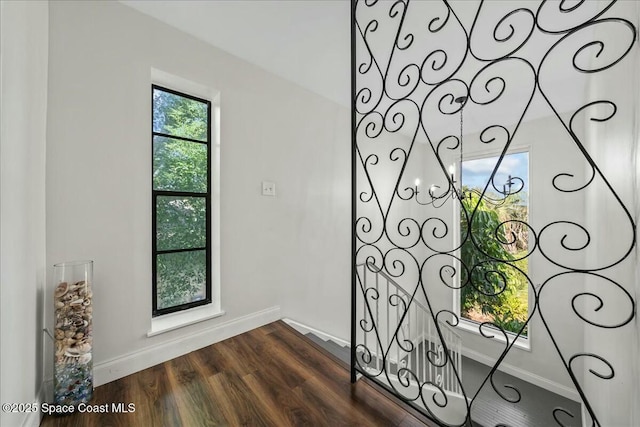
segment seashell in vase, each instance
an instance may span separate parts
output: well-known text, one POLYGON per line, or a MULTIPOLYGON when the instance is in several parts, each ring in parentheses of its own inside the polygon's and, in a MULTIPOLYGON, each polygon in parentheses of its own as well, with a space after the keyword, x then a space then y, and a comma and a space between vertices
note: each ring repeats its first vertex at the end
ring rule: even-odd
POLYGON ((86 353, 82 355, 77 358, 79 364, 86 364, 91 361, 92 357, 92 354, 90 353, 86 353))
POLYGON ((78 328, 86 326, 86 324, 82 317, 82 315, 76 314, 72 317, 72 325, 76 328, 78 328))
POLYGON ((74 405, 90 402, 93 392, 93 375, 91 317, 91 289, 93 273, 93 261, 70 261, 54 265, 54 277, 55 283, 53 303, 54 307, 55 340, 55 347, 53 381, 53 403, 59 405, 74 405))
POLYGON ((65 355, 72 357, 77 357, 84 354, 88 353, 91 349, 91 345, 87 342, 81 342, 81 343, 69 348, 65 351, 65 355))
POLYGON ((92 358, 92 357, 91 353, 88 353, 77 356, 70 356, 65 353, 65 355, 60 359, 62 363, 69 364, 79 364, 84 365, 90 362, 92 358))
POLYGON ((66 294, 68 292, 69 286, 67 282, 61 282, 56 288, 54 292, 54 297, 59 298, 66 294))

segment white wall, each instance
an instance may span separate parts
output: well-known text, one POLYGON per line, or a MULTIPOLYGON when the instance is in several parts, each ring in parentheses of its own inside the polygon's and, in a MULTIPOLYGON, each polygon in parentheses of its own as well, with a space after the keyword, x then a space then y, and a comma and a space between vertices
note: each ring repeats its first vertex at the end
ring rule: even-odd
MULTIPOLYGON (((553 189, 551 183, 554 176, 560 173, 575 173, 577 183, 583 178, 584 164, 577 149, 554 115, 522 123, 512 142, 511 149, 529 149, 530 216, 529 222, 537 234, 546 225, 554 221, 569 220, 584 224, 584 193, 565 194, 553 189)), ((513 347, 500 368, 514 375, 574 399, 578 396, 538 314, 533 315, 529 328, 529 350, 513 347)), ((582 350, 582 323, 574 316, 566 315, 571 309, 571 297, 582 290, 583 278, 563 278, 547 286, 540 301, 545 317, 564 354, 572 354, 582 350)), ((435 239, 431 234, 431 226, 436 226, 436 221, 427 222, 423 234, 428 244, 440 250, 450 250, 455 247, 453 239, 456 232, 452 220, 454 209, 458 209, 460 203, 450 199, 442 207, 418 206, 413 199, 407 202, 396 201, 391 212, 391 229, 395 230, 397 218, 407 217, 416 219, 420 225, 428 218, 440 218, 449 230, 445 239, 435 239)), ((427 144, 423 141, 416 143, 398 188, 412 187, 416 177, 421 179, 419 200, 428 201, 426 193, 432 183, 440 185, 443 192, 448 185, 427 144)), ((423 282, 434 312, 442 310, 455 310, 453 291, 439 280, 440 268, 453 262, 445 255, 432 258, 424 265, 423 282)), ((393 186, 400 168, 388 159, 393 148, 406 145, 409 137, 390 138, 383 133, 384 140, 367 141, 362 147, 370 147, 380 158, 378 169, 371 168, 377 191, 385 193, 384 184, 393 186)), ((502 342, 482 337, 478 332, 457 328, 462 337, 465 354, 486 364, 493 365, 506 345, 502 342)), ((537 247, 529 258, 529 277, 537 287, 560 270, 544 259, 537 247)), ((479 133, 471 133, 464 136, 465 156, 487 155, 486 149, 494 151, 503 148, 496 143, 489 147, 479 142, 479 133)), ((566 251, 559 251, 557 240, 545 239, 544 250, 553 259, 566 259, 566 251)), ((414 288, 417 278, 410 261, 407 270, 398 282, 411 292, 414 288)), ((434 252, 421 243, 411 250, 421 263, 434 252)), ((379 215, 371 209, 365 210, 369 204, 358 204, 359 213, 376 219, 379 215)), ((365 176, 361 174, 358 178, 361 191, 368 187, 365 176)), ((576 268, 582 266, 583 253, 574 259, 576 268)), ((459 159, 452 157, 443 160, 446 167, 459 159)), ((531 295, 530 302, 532 309, 534 300, 531 295)), ((383 206, 389 205, 385 198, 383 206)))
MULTIPOLYGON (((632 186, 635 196, 633 207, 633 214, 637 225, 640 220, 640 198, 637 196, 640 191, 640 173, 638 173, 640 165, 640 110, 638 102, 640 98, 640 82, 637 78, 633 80, 635 85, 634 120, 634 128, 632 137, 635 142, 633 145, 632 167, 635 172, 634 179, 632 186)), ((631 347, 631 356, 634 361, 640 360, 640 319, 636 312, 636 316, 634 320, 634 332, 631 347)), ((632 363, 632 378, 635 379, 631 385, 631 401, 636 402, 640 401, 640 364, 636 363, 632 363)), ((635 285, 632 289, 632 294, 636 299, 636 304, 640 295, 640 251, 636 248, 634 256, 635 270, 633 278, 635 285)), ((640 425, 640 405, 633 405, 631 416, 631 424, 640 425)), ((633 14, 636 23, 640 23, 640 4, 635 3, 636 8, 633 14)), ((636 48, 634 65, 636 70, 640 70, 640 57, 636 48)))
MULTIPOLYGON (((540 97, 536 97, 531 109, 547 112, 547 117, 522 122, 511 144, 511 149, 528 149, 530 162, 530 224, 538 235, 546 224, 556 221, 574 221, 584 225, 584 192, 562 193, 552 187, 553 177, 561 173, 574 173, 576 183, 583 179, 584 161, 568 134, 540 97)), ((433 311, 455 310, 453 290, 440 281, 441 268, 452 263, 452 259, 446 255, 432 257, 434 250, 449 251, 455 247, 454 209, 460 209, 458 200, 450 199, 439 207, 418 205, 414 199, 403 201, 396 197, 391 207, 387 221, 387 230, 398 245, 410 246, 420 233, 409 220, 401 224, 412 229, 408 237, 400 237, 397 228, 401 219, 410 218, 423 225, 422 235, 431 250, 422 241, 408 251, 416 258, 418 265, 405 251, 393 251, 388 255, 386 267, 393 270, 392 260, 403 260, 405 268, 397 282, 409 292, 414 291, 418 278, 418 267, 422 266, 422 280, 433 311), (436 228, 444 237, 435 239, 431 228, 436 228)), ((579 398, 540 318, 540 312, 535 312, 529 327, 529 350, 513 347, 499 369, 573 399, 579 398)), ((408 151, 415 128, 415 115, 405 110, 405 125, 400 132, 390 133, 385 130, 377 138, 367 138, 363 130, 368 122, 364 121, 358 134, 362 159, 372 154, 377 155, 377 164, 369 163, 367 168, 383 209, 387 209, 402 167, 402 160, 391 161, 391 152, 399 156, 398 147, 408 151)), ((581 351, 583 343, 582 324, 577 317, 566 315, 571 309, 571 297, 582 290, 582 277, 563 277, 546 286, 541 298, 541 304, 546 320, 564 355, 581 351)), ((441 187, 435 194, 441 194, 449 185, 424 135, 419 133, 398 186, 401 196, 408 197, 407 187, 412 188, 417 177, 421 181, 419 198, 423 203, 429 200, 427 193, 431 183, 441 187)), ((492 366, 506 346, 503 342, 482 337, 475 327, 475 332, 458 328, 466 355, 492 366)), ((544 231, 543 250, 553 259, 571 260, 574 267, 583 267, 584 251, 577 256, 559 247, 559 242, 567 228, 560 226, 557 234, 550 230, 544 231)), ((529 276, 536 287, 560 270, 541 256, 539 247, 534 248, 533 235, 530 242, 533 253, 529 258, 529 276)), ((465 156, 497 155, 503 147, 502 139, 488 146, 479 141, 479 134, 472 131, 464 135, 465 156)), ((358 215, 372 219, 372 233, 359 233, 362 239, 371 240, 381 232, 382 220, 375 201, 357 204, 358 215)), ((357 171, 358 193, 371 190, 359 159, 357 171)), ((459 160, 459 149, 451 152, 443 148, 441 152, 445 168, 459 160)), ((384 237, 374 245, 384 254, 394 246, 384 237)), ((376 253, 368 247, 356 262, 364 262, 365 256, 376 253)), ((582 237, 569 229, 570 242, 582 237)), ((435 146, 445 134, 437 136, 429 134, 435 146)), ((530 288, 530 309, 534 306, 533 289, 530 288)), ((460 125, 452 121, 448 130, 460 125)), ((417 300, 424 302, 420 291, 417 300)), ((506 122, 512 132, 514 125, 506 122)))
POLYGON ((47 264, 79 258, 94 259, 94 357, 97 383, 107 381, 229 335, 210 329, 231 322, 234 333, 273 319, 286 316, 341 337, 348 337, 349 325, 350 252, 349 117, 348 110, 120 4, 108 2, 73 2, 53 2, 50 6, 50 70, 47 169, 47 264), (151 214, 150 75, 152 67, 221 91, 221 293, 224 316, 147 339, 151 316, 151 214), (260 196, 261 180, 276 182, 277 198, 260 196))
MULTIPOLYGON (((586 289, 601 297, 603 305, 597 313, 593 311, 596 302, 591 300, 591 311, 586 311, 590 320, 606 325, 615 325, 623 323, 634 313, 636 318, 622 327, 610 329, 599 328, 584 324, 585 352, 597 354, 607 360, 614 368, 614 378, 607 380, 600 379, 585 370, 591 369, 602 374, 611 373, 605 365, 593 359, 585 363, 584 390, 601 425, 617 427, 639 424, 640 383, 638 357, 640 350, 639 322, 637 310, 639 284, 638 269, 640 265, 636 238, 636 247, 620 264, 599 273, 617 282, 621 289, 601 280, 588 280, 586 289), (635 300, 635 311, 622 289, 629 293, 635 300)), ((638 108, 640 58, 637 38, 633 49, 619 64, 604 72, 594 74, 589 89, 590 100, 612 100, 617 106, 617 113, 610 120, 603 122, 589 122, 587 148, 595 158, 601 170, 637 225, 640 215, 638 191, 638 131, 640 112, 638 108)), ((595 182, 590 189, 587 210, 587 221, 596 238, 602 238, 603 244, 595 245, 588 256, 591 263, 622 258, 631 243, 632 233, 630 221, 618 202, 613 197, 611 191, 599 182, 595 182)), ((637 2, 620 2, 617 6, 618 14, 633 23, 637 31, 640 21, 639 11, 637 2)), ((631 39, 623 36, 626 32, 622 31, 617 40, 621 47, 627 47, 631 39)), ((601 118, 611 112, 610 107, 596 110, 601 118)), ((596 37, 603 37, 604 28, 596 32, 596 37)), ((590 425, 590 417, 586 416, 583 425, 590 425)))
MULTIPOLYGON (((48 22, 48 2, 4 2, 0 2, 0 90, 1 107, 0 160, 0 234, 2 238, 0 246, 0 335, 2 339, 0 354, 0 402, 5 403, 30 403, 39 401, 43 375, 42 348, 43 342, 42 323, 43 288, 45 279, 45 147, 47 88, 48 22)), ((3 410, 0 414, 0 426, 39 425, 38 413, 8 413, 3 410)))
MULTIPOLYGON (((543 118, 522 122, 513 139, 510 149, 527 149, 529 153, 529 223, 537 236, 543 238, 536 241, 530 233, 529 248, 532 252, 528 259, 529 278, 532 282, 529 288, 529 310, 533 309, 534 300, 532 286, 538 287, 553 275, 562 271, 541 255, 539 243, 549 258, 579 268, 583 266, 584 253, 576 255, 561 249, 559 243, 563 233, 569 234, 569 243, 580 242, 581 235, 563 225, 557 226, 557 233, 550 229, 542 231, 546 225, 556 221, 571 221, 584 225, 584 192, 562 193, 552 187, 552 179, 560 173, 571 173, 575 175, 574 181, 562 181, 563 187, 578 186, 584 182, 584 162, 578 150, 556 116, 549 115, 543 118)), ((531 317, 528 330, 528 350, 517 347, 512 348, 501 366, 509 373, 568 397, 579 399, 577 394, 541 319, 540 312, 536 311, 531 317)), ((563 276, 546 284, 540 295, 540 309, 564 356, 582 351, 582 324, 575 316, 571 316, 571 298, 583 289, 583 281, 581 277, 563 276)), ((464 346, 469 351, 468 355, 485 363, 496 361, 506 346, 501 342, 484 338, 479 334, 461 330, 464 346)), ((471 156, 482 152, 482 144, 476 141, 478 134, 465 137, 465 153, 471 156)), ((542 99, 536 97, 534 103, 541 103, 542 99)))

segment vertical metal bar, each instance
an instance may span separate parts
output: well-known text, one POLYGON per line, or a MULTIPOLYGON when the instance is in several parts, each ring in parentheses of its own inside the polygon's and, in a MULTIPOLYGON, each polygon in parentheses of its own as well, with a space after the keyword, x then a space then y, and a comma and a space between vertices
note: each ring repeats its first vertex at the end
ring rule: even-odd
MULTIPOLYGON (((396 307, 396 328, 393 328, 397 331, 396 333, 396 375, 398 371, 400 366, 400 347, 397 343, 401 340, 399 340, 400 336, 400 325, 399 318, 400 320, 399 311, 399 305, 400 307, 399 301, 396 307)), ((398 292, 397 288, 395 292, 398 292)))
POLYGON ((389 326, 390 319, 390 315, 389 292, 389 281, 390 280, 386 279, 386 287, 385 304, 386 310, 385 309, 386 320, 386 326, 385 347, 389 349, 386 359, 387 363, 387 371, 390 375, 391 371, 391 362, 390 358, 391 354, 391 346, 389 340, 390 324, 389 326))
MULTIPOLYGON (((433 342, 432 337, 432 320, 429 315, 428 318, 428 333, 429 339, 428 337, 429 342, 428 345, 429 351, 432 351, 433 342)), ((431 363, 429 363, 429 359, 427 357, 427 360, 426 360, 429 364, 428 369, 429 367, 429 381, 433 381, 434 376, 433 375, 433 367, 431 363)))
MULTIPOLYGON (((443 362, 445 365, 443 370, 444 389, 448 391, 450 365, 451 364, 447 363, 448 359, 448 352, 449 351, 444 348, 443 349, 443 355, 444 359, 443 362)), ((446 343, 450 342, 449 338, 449 334, 448 329, 445 335, 445 341, 446 343)))
POLYGON ((412 341, 415 341, 414 349, 414 355, 413 359, 415 364, 412 369, 417 374, 419 371, 419 360, 418 358, 420 341, 419 340, 419 329, 418 316, 419 310, 418 312, 418 307, 414 305, 413 310, 414 315, 413 317, 414 319, 413 326, 415 337, 412 337, 412 341))
POLYGON ((460 355, 459 350, 456 354, 456 370, 458 373, 458 377, 456 381, 456 392, 459 393, 460 393, 460 389, 461 373, 459 361, 460 355))
MULTIPOLYGON (((380 299, 379 288, 379 273, 376 273, 376 278, 375 282, 376 292, 378 297, 376 300, 376 327, 380 326, 379 325, 379 303, 380 299)), ((376 371, 380 371, 380 341, 379 337, 376 337, 376 364, 375 362, 376 371)), ((376 329, 377 332, 380 329, 376 329)))
MULTIPOLYGON (((452 365, 453 361, 449 350, 447 345, 447 350, 446 354, 447 360, 447 390, 451 390, 452 389, 451 385, 452 373, 452 365)), ((447 343, 451 343, 451 338, 449 338, 447 343)), ((449 337, 451 337, 451 333, 449 331, 448 333, 449 337)))
MULTIPOLYGON (((453 360, 455 364, 456 372, 458 371, 458 366, 457 359, 458 361, 457 345, 456 347, 456 351, 455 351, 453 356, 454 356, 453 360)), ((453 386, 454 392, 458 393, 458 383, 457 379, 454 374, 454 381, 453 386)))
POLYGON ((458 353, 457 357, 458 361, 457 365, 458 375, 459 377, 458 392, 462 392, 462 368, 461 363, 462 365, 461 352, 461 341, 459 338, 457 347, 458 349, 458 353))
MULTIPOLYGON (((449 375, 450 377, 451 364, 448 362, 449 358, 448 348, 445 348, 443 352, 444 359, 443 363, 445 363, 445 390, 449 390, 450 383, 449 379, 450 381, 449 375)), ((447 343, 450 341, 447 337, 447 343)), ((447 333, 448 337, 449 333, 447 333)))
POLYGON ((351 383, 355 383, 357 378, 355 369, 356 365, 356 276, 357 272, 356 267, 356 194, 357 190, 356 179, 356 130, 355 94, 356 86, 355 81, 356 77, 355 40, 355 12, 356 0, 351 0, 351 47, 350 51, 351 57, 351 182, 351 223, 352 227, 351 246, 351 317, 351 369, 350 376, 351 383))
MULTIPOLYGON (((407 319, 407 336, 406 338, 412 342, 411 327, 411 306, 408 306, 407 309, 408 312, 405 318, 407 319)), ((412 370, 412 366, 411 362, 412 356, 410 352, 407 356, 407 369, 408 369, 412 370)))
POLYGON ((456 362, 457 359, 456 352, 453 350, 450 351, 451 357, 451 383, 450 387, 452 392, 456 392, 456 388, 457 384, 454 373, 454 369, 456 362))
MULTIPOLYGON (((363 312, 362 316, 366 324, 367 318, 367 309, 366 292, 368 288, 368 282, 367 278, 368 276, 368 272, 367 274, 368 268, 366 264, 363 267, 363 290, 364 288, 363 297, 363 303, 362 308, 363 312)), ((364 346, 368 349, 368 333, 365 329, 364 333, 363 342, 364 346)))
POLYGON ((421 323, 422 329, 421 337, 422 345, 421 359, 422 363, 422 382, 426 381, 427 377, 426 364, 426 351, 425 328, 425 314, 426 314, 423 310, 422 315, 421 323))

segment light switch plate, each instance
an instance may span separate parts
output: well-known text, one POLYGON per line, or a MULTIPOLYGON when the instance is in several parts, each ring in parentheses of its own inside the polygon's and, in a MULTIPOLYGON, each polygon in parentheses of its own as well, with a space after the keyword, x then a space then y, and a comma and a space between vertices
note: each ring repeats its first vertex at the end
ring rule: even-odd
POLYGON ((276 196, 276 186, 274 182, 264 181, 262 183, 262 195, 265 196, 269 196, 273 197, 276 196))

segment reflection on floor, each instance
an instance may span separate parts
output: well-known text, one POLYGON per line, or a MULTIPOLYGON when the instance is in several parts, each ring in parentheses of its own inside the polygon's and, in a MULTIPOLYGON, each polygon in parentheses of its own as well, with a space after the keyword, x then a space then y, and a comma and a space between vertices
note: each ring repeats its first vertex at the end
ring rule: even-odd
MULTIPOLYGON (((553 414, 554 409, 560 407, 573 414, 575 418, 570 418, 567 414, 559 413, 558 417, 566 427, 582 426, 580 404, 571 400, 499 371, 494 374, 494 382, 497 388, 507 397, 516 397, 515 391, 500 386, 507 384, 514 386, 521 393, 521 400, 517 403, 510 403, 499 396, 487 380, 474 402, 471 413, 474 421, 485 427, 493 427, 497 425, 504 425, 516 427, 537 427, 558 425, 554 419, 553 414)), ((462 377, 465 390, 470 397, 474 395, 490 371, 490 367, 470 359, 463 357, 463 372, 462 377)))
MULTIPOLYGON (((510 385, 514 387, 520 392, 521 398, 519 402, 512 403, 500 397, 488 380, 475 398, 471 411, 474 427, 493 427, 498 426, 521 427, 543 427, 559 425, 554 419, 553 412, 555 408, 562 408, 572 414, 573 418, 566 414, 559 413, 558 417, 565 427, 576 427, 582 425, 580 404, 571 400, 502 372, 498 371, 494 375, 494 384, 506 398, 512 398, 516 396, 515 392, 503 385, 510 385)), ((475 395, 490 371, 490 367, 463 356, 462 365, 463 369, 462 376, 465 392, 470 399, 475 395)), ((306 334, 309 338, 348 364, 350 359, 348 347, 342 347, 331 341, 325 341, 312 334, 306 334)))

